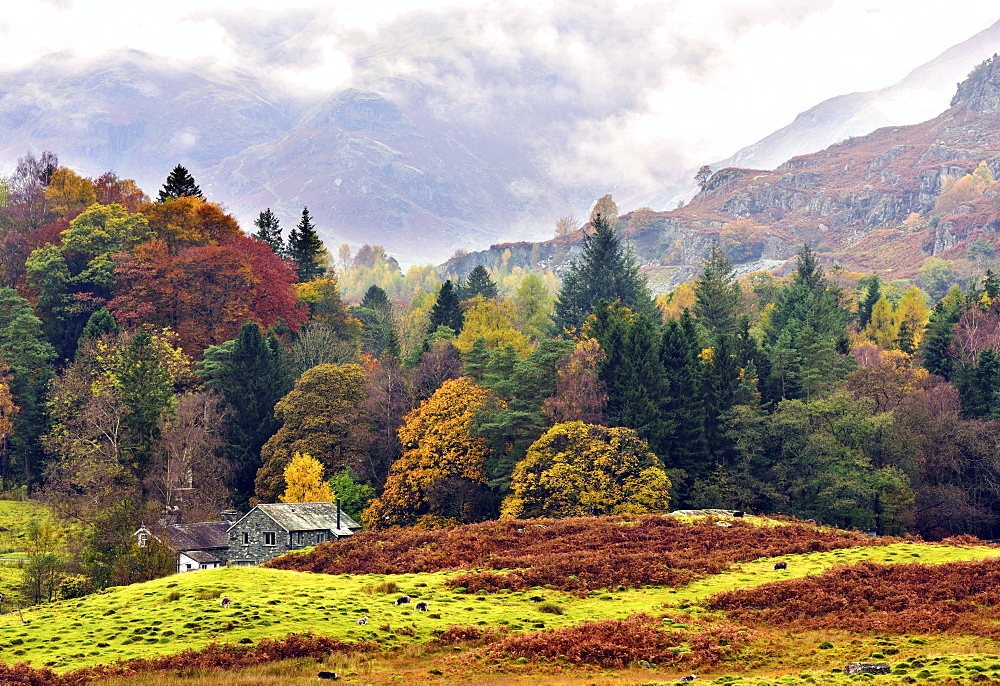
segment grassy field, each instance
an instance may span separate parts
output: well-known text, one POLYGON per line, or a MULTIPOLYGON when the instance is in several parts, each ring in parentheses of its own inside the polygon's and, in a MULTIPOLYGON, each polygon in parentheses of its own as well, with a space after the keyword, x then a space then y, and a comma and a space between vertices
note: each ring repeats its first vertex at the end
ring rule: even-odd
MULTIPOLYGON (((615 588, 576 594, 543 587, 517 592, 471 594, 452 591, 447 581, 459 572, 333 575, 264 568, 228 568, 187 573, 23 611, 0 615, 0 659, 8 663, 20 661, 60 672, 134 658, 147 658, 201 649, 212 643, 254 645, 264 638, 309 633, 350 641, 373 641, 383 649, 377 654, 334 654, 323 664, 311 659, 286 661, 218 674, 194 671, 142 674, 107 680, 108 684, 287 684, 315 682, 318 669, 340 672, 345 683, 368 684, 429 683, 510 685, 535 683, 568 684, 668 684, 692 670, 689 665, 612 669, 576 664, 560 655, 545 663, 498 654, 490 642, 537 632, 560 632, 593 620, 621 620, 644 613, 683 646, 694 645, 716 629, 732 626, 724 613, 706 609, 707 600, 719 592, 796 579, 858 562, 942 564, 997 556, 998 549, 979 545, 956 546, 904 542, 876 547, 860 547, 768 558, 732 565, 728 570, 680 587, 615 588), (463 641, 446 641, 450 627, 470 627, 488 637, 463 641), (392 601, 405 594, 429 604, 428 612, 416 612, 413 604, 396 606, 392 601), (224 595, 233 601, 229 608, 219 606, 224 595), (777 561, 787 562, 787 570, 773 570, 777 561), (367 625, 356 623, 367 615, 367 625)), ((876 635, 840 630, 793 632, 777 627, 753 626, 748 644, 732 656, 697 669, 700 680, 742 684, 845 683, 858 680, 836 671, 852 660, 891 660, 894 674, 873 680, 894 684, 965 678, 975 681, 1000 677, 1000 644, 991 638, 953 633, 929 636, 917 626, 907 635, 876 635)))
POLYGON ((32 519, 48 519, 52 516, 45 507, 36 503, 29 501, 0 500, 0 560, 7 558, 18 558, 24 556, 25 525, 32 519))

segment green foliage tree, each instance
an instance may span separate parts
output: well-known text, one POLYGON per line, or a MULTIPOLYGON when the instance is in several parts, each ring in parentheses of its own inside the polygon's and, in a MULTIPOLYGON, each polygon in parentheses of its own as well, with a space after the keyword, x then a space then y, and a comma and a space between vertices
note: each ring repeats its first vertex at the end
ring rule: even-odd
POLYGON ((295 266, 297 277, 300 282, 308 282, 323 276, 327 271, 323 264, 325 249, 313 223, 307 207, 304 207, 300 221, 297 225, 289 234, 287 244, 287 254, 295 266))
POLYGON ((296 382, 293 389, 274 406, 274 416, 281 421, 281 426, 262 448, 260 454, 262 464, 256 475, 256 495, 262 502, 275 502, 286 489, 285 472, 296 453, 308 454, 331 472, 358 465, 367 446, 364 427, 359 420, 363 386, 365 382, 364 371, 359 364, 321 365, 306 371, 296 382))
POLYGON ((183 166, 178 164, 169 174, 163 186, 159 192, 158 202, 162 203, 168 200, 183 197, 194 197, 203 198, 203 193, 188 170, 183 166))
POLYGON ((430 333, 442 326, 450 328, 456 334, 461 331, 463 324, 463 314, 459 304, 461 300, 451 280, 447 280, 442 284, 430 313, 430 333))
POLYGON ((375 489, 365 483, 358 481, 350 468, 346 468, 334 474, 328 482, 335 498, 340 500, 341 509, 356 521, 360 521, 362 513, 376 494, 375 489))
POLYGON ((253 235, 269 245, 274 253, 280 256, 284 256, 286 249, 284 240, 282 236, 280 223, 276 215, 268 207, 266 210, 260 213, 254 223, 257 228, 257 232, 253 235))
POLYGON ((261 463, 261 447, 280 429, 281 423, 274 415, 275 404, 292 389, 292 380, 278 341, 273 335, 263 336, 258 325, 249 322, 241 328, 236 340, 207 349, 200 373, 207 378, 206 385, 220 392, 225 419, 224 423, 226 438, 224 452, 232 467, 231 483, 235 501, 245 504, 254 493, 254 482, 261 463))
POLYGON ((626 513, 668 512, 670 482, 659 460, 633 430, 622 427, 610 428, 578 422, 569 422, 552 427, 530 447, 526 456, 515 468, 511 485, 512 493, 503 501, 502 516, 510 518, 587 516, 626 513))
POLYGON ((695 302, 692 310, 699 323, 706 327, 713 336, 722 335, 732 335, 737 332, 739 312, 742 304, 742 295, 732 262, 725 254, 716 242, 710 249, 709 257, 702 266, 702 272, 695 282, 695 302))
POLYGON ((617 302, 633 311, 654 315, 657 311, 644 277, 640 273, 634 256, 630 249, 623 245, 607 218, 599 214, 593 218, 594 233, 584 239, 582 255, 570 265, 569 272, 563 277, 562 286, 555 307, 555 318, 558 329, 570 331, 579 329, 602 301, 609 303, 617 302))
POLYGON ((498 293, 497 285, 491 278, 487 269, 481 265, 477 265, 468 275, 465 283, 460 290, 460 299, 465 300, 477 297, 481 297, 489 299, 497 297, 498 293))

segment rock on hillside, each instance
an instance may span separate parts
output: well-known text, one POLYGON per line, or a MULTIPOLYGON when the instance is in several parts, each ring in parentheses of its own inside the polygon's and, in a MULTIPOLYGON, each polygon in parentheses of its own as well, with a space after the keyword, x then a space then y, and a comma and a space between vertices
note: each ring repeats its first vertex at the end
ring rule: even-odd
MULTIPOLYGON (((622 218, 622 228, 661 291, 693 274, 711 242, 717 239, 744 271, 780 265, 806 241, 827 259, 860 271, 881 271, 894 278, 912 278, 928 256, 965 260, 965 248, 974 238, 1000 249, 1000 185, 989 177, 1000 177, 1000 59, 991 59, 976 68, 959 87, 950 108, 934 119, 915 125, 882 128, 864 136, 852 138, 815 153, 795 157, 771 171, 731 168, 716 171, 704 188, 688 205, 670 212, 632 213, 622 218), (990 171, 956 184, 957 180, 974 172, 982 162, 990 171)), ((505 247, 498 246, 488 251, 464 256, 461 264, 449 263, 446 268, 459 271, 479 262, 490 264, 505 247)), ((520 252, 542 256, 558 241, 520 252)), ((572 253, 566 248, 560 254, 564 260, 572 253)))

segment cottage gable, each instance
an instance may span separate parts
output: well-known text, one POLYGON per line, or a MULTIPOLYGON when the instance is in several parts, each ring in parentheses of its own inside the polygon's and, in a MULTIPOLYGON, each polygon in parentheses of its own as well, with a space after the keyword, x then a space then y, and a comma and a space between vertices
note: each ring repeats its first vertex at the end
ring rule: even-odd
POLYGON ((232 564, 242 566, 257 565, 290 551, 351 535, 362 528, 355 521, 340 510, 335 503, 325 502, 321 503, 283 503, 258 505, 234 523, 228 531, 229 557, 232 564))

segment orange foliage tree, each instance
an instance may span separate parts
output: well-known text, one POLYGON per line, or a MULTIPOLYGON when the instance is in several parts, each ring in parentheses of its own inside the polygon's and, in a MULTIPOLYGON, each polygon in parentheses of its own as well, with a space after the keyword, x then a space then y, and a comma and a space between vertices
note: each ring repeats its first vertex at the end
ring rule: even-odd
POLYGON ((238 225, 234 218, 224 212, 220 206, 197 197, 184 196, 145 206, 142 211, 148 218, 150 227, 156 236, 161 239, 174 251, 185 247, 221 243, 242 234, 238 225))
POLYGON ((182 347, 188 354, 197 355, 206 348, 235 338, 240 326, 249 321, 270 328, 280 317, 295 331, 307 318, 306 308, 297 303, 294 289, 295 275, 289 264, 274 254, 267 245, 256 239, 238 234, 217 245, 204 245, 185 248, 173 254, 163 240, 153 239, 132 252, 115 255, 116 288, 108 308, 122 325, 136 325, 143 322, 170 328, 178 333, 182 347))
POLYGON ((490 391, 480 387, 470 377, 461 377, 443 383, 435 393, 407 416, 398 433, 404 453, 392 466, 382 495, 371 503, 361 517, 368 528, 377 529, 414 523, 450 522, 471 521, 480 517, 477 506, 483 502, 481 490, 487 481, 484 465, 489 452, 486 441, 471 434, 471 426, 477 410, 492 397, 490 391))

